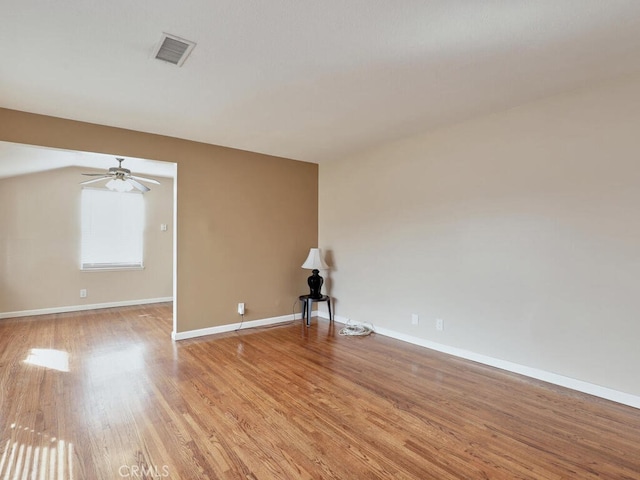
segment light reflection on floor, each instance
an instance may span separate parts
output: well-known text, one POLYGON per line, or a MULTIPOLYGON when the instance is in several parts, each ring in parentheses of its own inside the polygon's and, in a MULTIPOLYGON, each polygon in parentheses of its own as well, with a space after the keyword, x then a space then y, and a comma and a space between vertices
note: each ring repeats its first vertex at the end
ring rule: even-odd
POLYGON ((63 372, 69 372, 69 357, 66 351, 51 349, 44 349, 32 348, 24 362, 35 366, 39 366, 63 372))
POLYGON ((0 445, 0 480, 21 479, 48 480, 74 480, 73 459, 73 444, 58 438, 37 432, 31 429, 12 424, 11 438, 4 445, 0 445))
POLYGON ((145 349, 144 345, 134 344, 125 349, 118 348, 108 349, 102 352, 98 351, 85 361, 83 367, 91 376, 98 377, 112 376, 116 375, 120 376, 124 372, 129 372, 134 373, 145 369, 145 349))

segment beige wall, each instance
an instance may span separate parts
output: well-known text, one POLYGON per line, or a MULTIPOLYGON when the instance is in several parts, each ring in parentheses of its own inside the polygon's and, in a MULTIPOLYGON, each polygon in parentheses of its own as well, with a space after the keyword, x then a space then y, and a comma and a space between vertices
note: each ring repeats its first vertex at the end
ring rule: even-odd
POLYGON ((171 231, 160 232, 160 223, 173 224, 173 179, 164 179, 145 195, 145 269, 133 271, 81 272, 79 268, 80 212, 81 173, 93 170, 73 168, 64 168, 44 172, 0 179, 0 250, 2 254, 0 265, 0 313, 17 312, 83 305, 172 297, 173 244, 171 231), (87 298, 79 298, 79 289, 88 289, 87 298))
POLYGON ((317 245, 318 209, 317 165, 173 138, 9 110, 0 108, 0 140, 26 144, 177 162, 177 333, 238 322, 237 302, 246 302, 245 321, 289 314, 298 295, 305 290, 307 272, 300 268, 309 248, 317 245))
POLYGON ((640 75, 523 106, 519 108, 389 144, 355 157, 320 165, 320 247, 328 250, 334 267, 329 280, 338 315, 427 340, 577 379, 634 395, 640 395, 640 347, 640 141, 640 75), (435 318, 444 318, 445 331, 435 330, 435 318), (411 326, 411 313, 420 314, 420 325, 411 326))

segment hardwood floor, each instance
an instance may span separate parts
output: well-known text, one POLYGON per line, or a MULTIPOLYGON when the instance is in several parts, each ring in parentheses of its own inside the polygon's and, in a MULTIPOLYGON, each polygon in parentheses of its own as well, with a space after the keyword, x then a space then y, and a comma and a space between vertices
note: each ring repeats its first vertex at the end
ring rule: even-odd
POLYGON ((164 304, 4 320, 0 321, 0 479, 116 479, 121 478, 224 479, 640 479, 640 410, 631 408, 376 335, 360 338, 338 336, 338 327, 316 318, 308 329, 300 321, 282 326, 247 330, 173 343, 170 338, 172 306, 164 304))

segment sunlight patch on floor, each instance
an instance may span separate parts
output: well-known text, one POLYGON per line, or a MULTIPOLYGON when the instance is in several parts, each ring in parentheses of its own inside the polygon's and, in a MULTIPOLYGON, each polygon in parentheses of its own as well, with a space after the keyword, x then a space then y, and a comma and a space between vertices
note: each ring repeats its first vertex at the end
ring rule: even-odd
POLYGON ((73 444, 58 438, 37 432, 31 429, 12 424, 12 437, 0 446, 0 480, 26 479, 49 480, 74 480, 73 459, 73 444))
POLYGON ((64 372, 69 372, 69 357, 67 352, 53 349, 42 349, 32 348, 24 362, 31 365, 39 366, 64 372))

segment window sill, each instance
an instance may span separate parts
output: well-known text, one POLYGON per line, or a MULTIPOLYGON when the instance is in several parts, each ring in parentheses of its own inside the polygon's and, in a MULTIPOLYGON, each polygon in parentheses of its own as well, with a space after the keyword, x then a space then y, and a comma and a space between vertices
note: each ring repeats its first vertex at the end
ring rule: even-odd
POLYGON ((80 272, 93 272, 114 271, 135 271, 144 270, 144 266, 121 266, 112 265, 108 266, 87 266, 81 267, 80 272))

